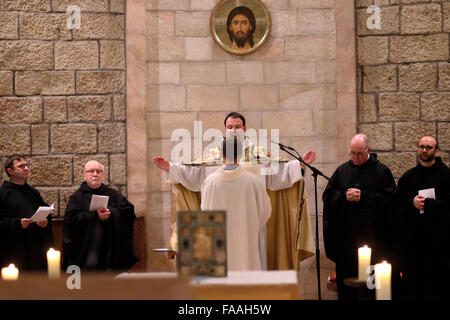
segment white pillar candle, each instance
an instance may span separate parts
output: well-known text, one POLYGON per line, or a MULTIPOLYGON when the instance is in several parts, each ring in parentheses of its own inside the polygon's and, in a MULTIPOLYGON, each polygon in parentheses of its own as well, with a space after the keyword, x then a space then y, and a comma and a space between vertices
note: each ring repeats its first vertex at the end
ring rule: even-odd
POLYGON ((59 278, 60 274, 60 251, 50 248, 47 253, 48 273, 49 278, 56 279, 54 278, 59 278))
POLYGON ((365 246, 358 249, 358 280, 361 281, 366 281, 369 275, 367 272, 368 267, 370 266, 371 260, 371 248, 369 248, 366 244, 365 246))
POLYGON ((16 280, 18 279, 19 271, 15 266, 14 264, 11 264, 7 267, 5 267, 1 269, 2 279, 5 280, 16 280))
POLYGON ((385 261, 381 263, 375 265, 375 280, 376 296, 376 300, 391 300, 391 274, 392 268, 390 264, 385 261))

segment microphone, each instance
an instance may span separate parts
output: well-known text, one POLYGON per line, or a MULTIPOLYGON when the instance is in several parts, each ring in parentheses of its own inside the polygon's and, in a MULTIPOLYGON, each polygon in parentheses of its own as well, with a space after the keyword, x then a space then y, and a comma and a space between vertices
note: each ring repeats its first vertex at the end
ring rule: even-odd
POLYGON ((294 148, 284 145, 283 144, 278 142, 273 142, 275 141, 271 140, 272 143, 278 145, 280 148, 280 150, 284 151, 295 157, 297 157, 293 155, 293 154, 286 150, 287 149, 293 151, 297 156, 299 161, 303 162, 304 163, 303 159, 300 155, 294 148))
POLYGON ((270 141, 274 144, 275 144, 279 146, 281 150, 288 149, 294 151, 296 150, 291 147, 287 146, 286 146, 278 142, 274 142, 273 140, 270 141))

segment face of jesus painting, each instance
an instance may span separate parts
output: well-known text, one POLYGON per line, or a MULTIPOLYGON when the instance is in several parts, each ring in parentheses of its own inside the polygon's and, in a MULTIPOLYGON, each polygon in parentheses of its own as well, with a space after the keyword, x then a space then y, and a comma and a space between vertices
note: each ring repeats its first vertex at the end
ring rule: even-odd
POLYGON ((244 55, 252 53, 260 48, 265 42, 269 36, 271 27, 271 20, 269 11, 261 0, 252 0, 238 1, 221 0, 216 6, 212 12, 210 22, 211 32, 216 43, 226 51, 233 54, 244 55))

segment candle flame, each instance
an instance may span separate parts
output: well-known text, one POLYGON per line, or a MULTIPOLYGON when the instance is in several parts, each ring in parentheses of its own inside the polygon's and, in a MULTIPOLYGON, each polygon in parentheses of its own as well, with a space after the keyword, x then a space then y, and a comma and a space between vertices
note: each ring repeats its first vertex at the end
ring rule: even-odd
POLYGON ((1 269, 1 275, 3 280, 16 280, 18 279, 19 271, 12 262, 8 267, 5 267, 1 269))

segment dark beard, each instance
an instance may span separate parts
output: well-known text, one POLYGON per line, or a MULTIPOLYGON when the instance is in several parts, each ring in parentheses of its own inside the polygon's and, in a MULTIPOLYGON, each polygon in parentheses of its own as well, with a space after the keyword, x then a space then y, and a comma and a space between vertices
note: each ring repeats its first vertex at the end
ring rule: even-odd
POLYGON ((426 162, 430 162, 434 160, 435 159, 435 155, 434 154, 430 155, 425 158, 422 157, 422 153, 419 157, 421 161, 426 162))
POLYGON ((236 43, 236 44, 239 48, 243 48, 248 40, 248 35, 246 35, 242 32, 238 32, 234 35, 234 39, 236 43))

